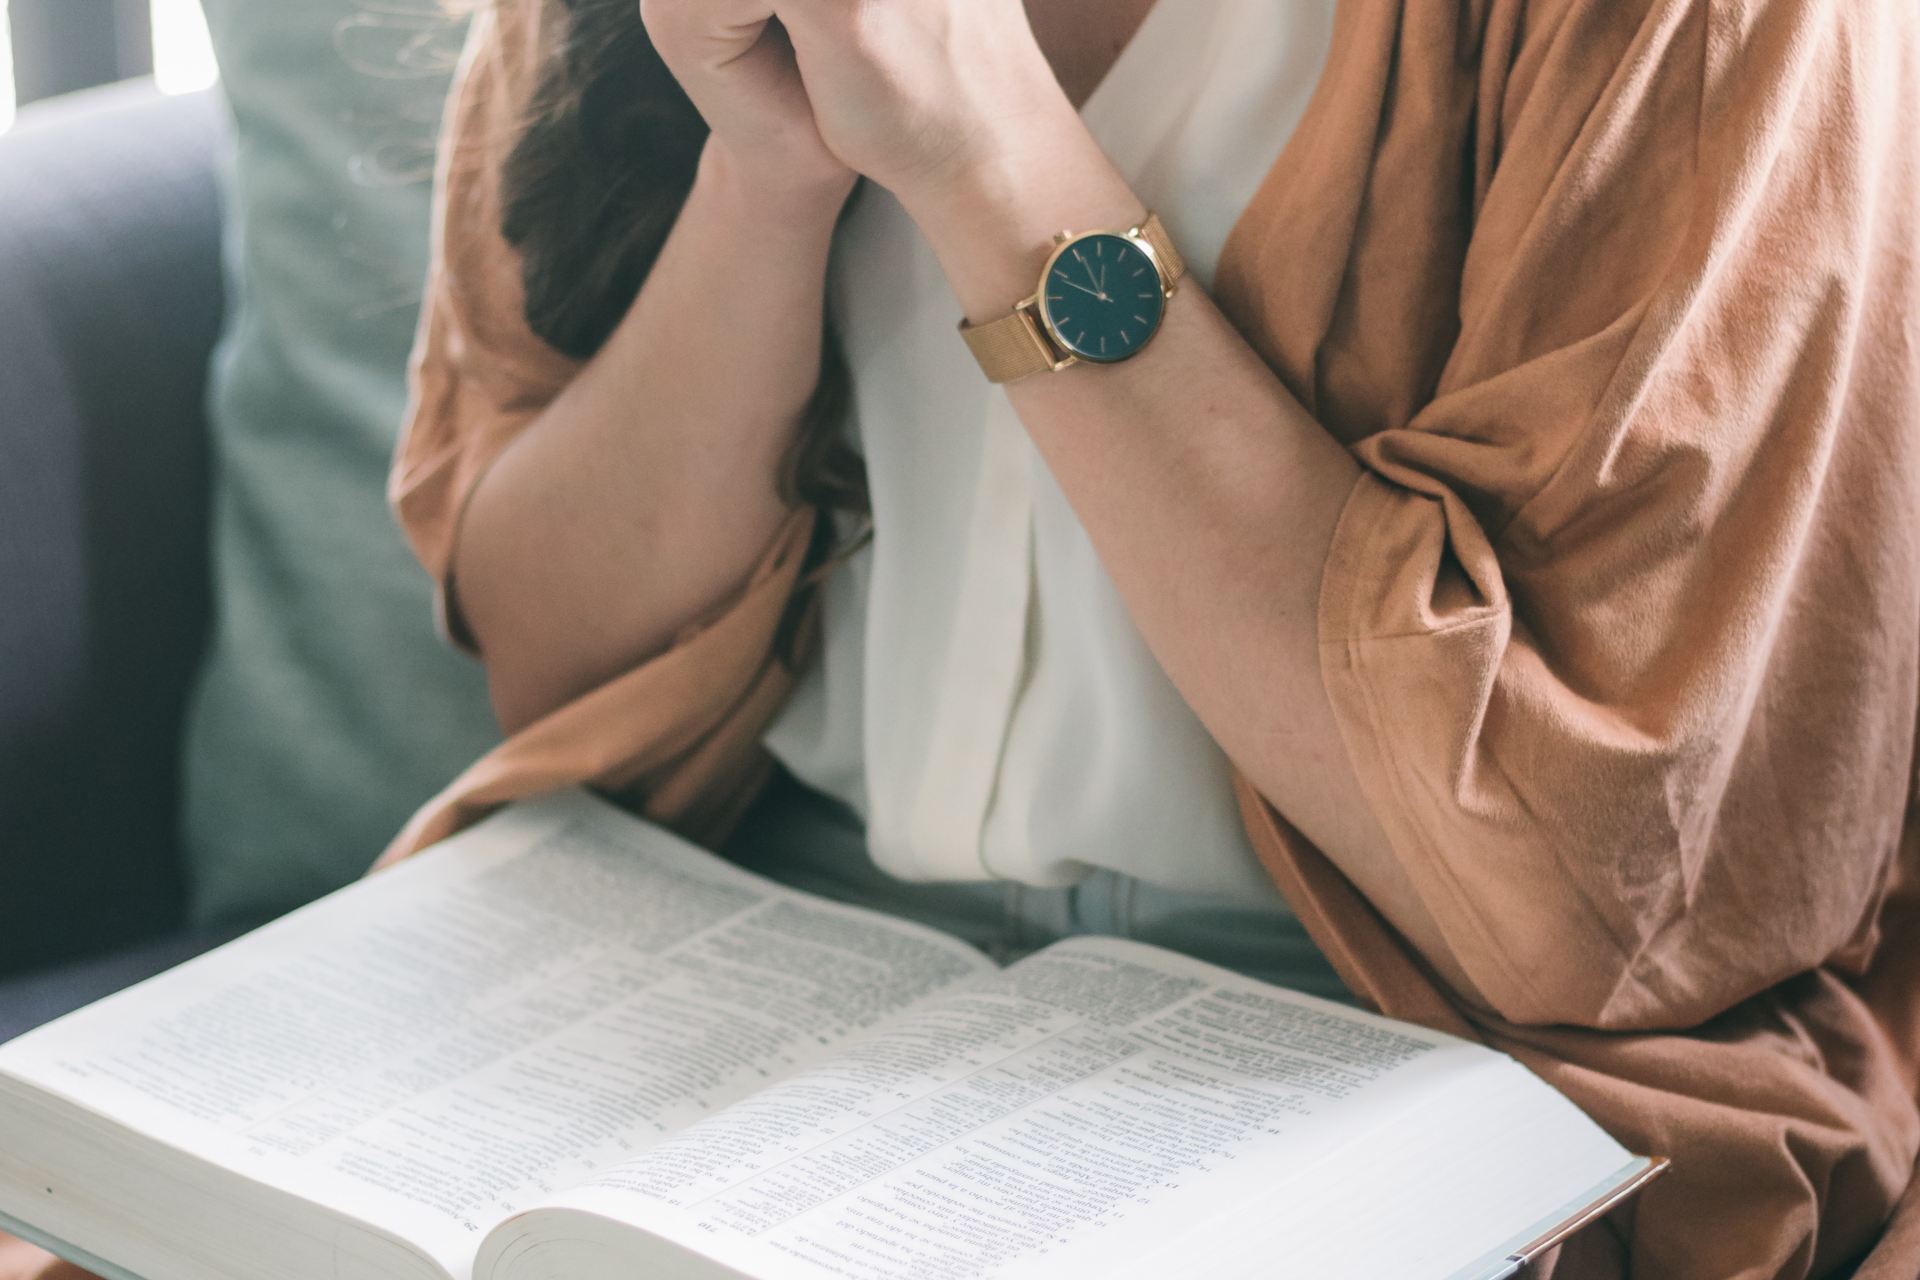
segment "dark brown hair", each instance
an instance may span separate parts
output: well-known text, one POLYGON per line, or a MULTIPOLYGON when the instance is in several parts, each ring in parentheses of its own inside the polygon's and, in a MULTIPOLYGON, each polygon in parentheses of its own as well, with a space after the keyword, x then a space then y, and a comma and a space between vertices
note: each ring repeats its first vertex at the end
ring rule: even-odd
MULTIPOLYGON (((641 21, 639 0, 549 0, 568 10, 563 34, 540 75, 521 132, 502 172, 502 231, 521 256, 527 320, 536 335, 566 355, 587 360, 604 345, 633 304, 689 194, 708 128, 653 47, 641 21)), ((802 427, 783 464, 779 489, 786 500, 855 515, 862 530, 844 548, 830 551, 834 520, 818 521, 804 582, 783 626, 779 652, 793 666, 803 600, 825 574, 865 543, 871 514, 864 463, 842 434, 850 381, 839 344, 830 330, 823 345, 821 374, 802 427)))

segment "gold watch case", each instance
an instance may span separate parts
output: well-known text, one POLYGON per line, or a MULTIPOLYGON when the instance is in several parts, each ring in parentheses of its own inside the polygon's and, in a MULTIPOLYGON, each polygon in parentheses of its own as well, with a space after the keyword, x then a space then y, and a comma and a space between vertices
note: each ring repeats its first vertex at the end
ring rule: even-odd
MULTIPOLYGON (((1159 274, 1164 303, 1173 300, 1186 267, 1158 215, 1150 213, 1142 223, 1124 230, 1064 231, 1056 235, 1053 249, 1040 272, 1034 293, 1016 305, 1011 314, 981 325, 960 324, 961 333, 991 382, 1008 383, 1044 372, 1058 372, 1084 362, 1063 339, 1056 337, 1045 303, 1046 283, 1061 257, 1086 240, 1100 237, 1125 238, 1146 256, 1159 274)), ((1137 347, 1114 364, 1133 357, 1150 345, 1165 317, 1164 305, 1151 333, 1137 347)))

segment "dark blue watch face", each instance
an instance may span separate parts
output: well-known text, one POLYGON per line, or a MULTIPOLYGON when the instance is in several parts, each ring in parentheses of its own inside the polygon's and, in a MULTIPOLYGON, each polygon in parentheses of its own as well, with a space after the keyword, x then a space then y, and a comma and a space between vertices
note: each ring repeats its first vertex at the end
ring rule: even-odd
POLYGON ((1083 359, 1103 363, 1119 362, 1137 353, 1156 332, 1164 316, 1166 301, 1157 269, 1147 253, 1125 236, 1101 233, 1076 239, 1059 252, 1046 276, 1041 301, 1042 314, 1053 337, 1062 347, 1083 359))

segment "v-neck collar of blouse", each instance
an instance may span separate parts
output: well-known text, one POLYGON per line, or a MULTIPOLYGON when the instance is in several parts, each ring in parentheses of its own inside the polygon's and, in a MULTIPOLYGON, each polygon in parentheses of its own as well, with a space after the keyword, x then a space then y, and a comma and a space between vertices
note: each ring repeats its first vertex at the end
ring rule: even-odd
POLYGON ((1148 157, 1200 87, 1223 9, 1231 0, 1157 0, 1078 112, 1083 121, 1123 174, 1130 174, 1148 157))

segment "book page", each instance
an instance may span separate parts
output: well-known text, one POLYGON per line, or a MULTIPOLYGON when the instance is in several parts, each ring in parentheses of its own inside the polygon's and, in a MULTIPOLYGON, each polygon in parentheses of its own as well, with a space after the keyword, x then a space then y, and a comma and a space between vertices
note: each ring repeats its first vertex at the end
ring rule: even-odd
MULTIPOLYGON (((1534 1103, 1523 1122, 1564 1121, 1551 1135, 1556 1160, 1576 1148, 1532 1219, 1518 1202, 1509 1216, 1524 1225, 1628 1162, 1628 1155, 1554 1092, 1490 1049, 1284 991, 1151 948, 1105 938, 1060 943, 992 979, 939 998, 827 1060, 706 1120, 550 1203, 564 1212, 622 1221, 752 1276, 835 1276, 858 1280, 1133 1272, 1142 1252, 1159 1256, 1141 1275, 1193 1270, 1162 1253, 1169 1242, 1233 1204, 1258 1227, 1265 1197, 1426 1112, 1452 1116, 1448 1135, 1500 1113, 1520 1089, 1534 1103)), ((508 1223, 481 1252, 504 1280, 542 1217, 539 1210, 508 1223)), ((1518 1229, 1510 1223, 1466 1221, 1462 1228, 1483 1248, 1518 1229)), ((1345 1190, 1357 1219, 1367 1204, 1364 1175, 1345 1190)), ((1341 1210, 1316 1201, 1321 1225, 1341 1210)))
MULTIPOLYGON (((1436 1100, 1499 1074, 1503 1089, 1530 1088, 1572 1114, 1587 1165, 1619 1168, 1629 1157, 1559 1097, 1497 1053, 1441 1035, 1278 990, 1178 955, 1102 938, 1058 944, 991 979, 937 999, 811 1069, 750 1097, 550 1203, 559 1210, 626 1222, 754 1277, 949 1278, 1117 1267, 1234 1202, 1264 1195, 1436 1100)), ((508 1280, 525 1238, 542 1232, 538 1210, 507 1224, 481 1253, 508 1280)), ((1599 1179, 1583 1166, 1567 1173, 1583 1189, 1599 1179)), ((1483 1223, 1482 1247, 1512 1230, 1483 1223)))
POLYGON ((788 892, 578 792, 514 808, 456 839, 200 960, 0 1049, 0 1069, 154 1137, 429 1245, 455 1270, 464 1270, 485 1227, 563 1186, 621 1162, 659 1139, 819 1056, 925 996, 994 967, 966 945, 927 929, 788 892))

